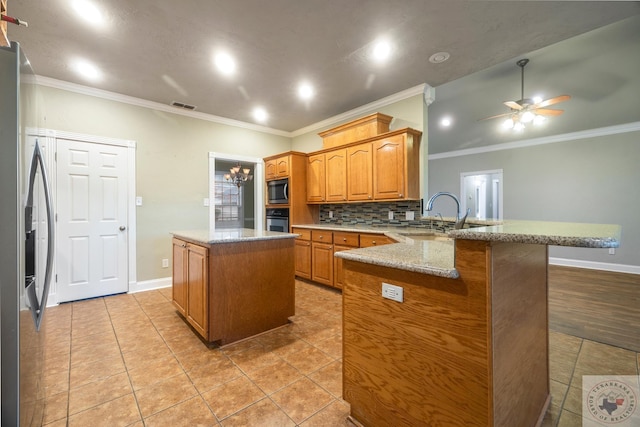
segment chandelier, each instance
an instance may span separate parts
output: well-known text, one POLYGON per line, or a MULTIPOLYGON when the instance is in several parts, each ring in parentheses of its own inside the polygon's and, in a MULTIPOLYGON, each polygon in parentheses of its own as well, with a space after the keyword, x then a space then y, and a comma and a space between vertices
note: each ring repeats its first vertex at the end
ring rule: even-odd
POLYGON ((246 182, 252 180, 253 176, 250 172, 250 168, 243 168, 238 162, 235 167, 230 168, 230 172, 224 175, 224 179, 236 185, 238 188, 246 182))

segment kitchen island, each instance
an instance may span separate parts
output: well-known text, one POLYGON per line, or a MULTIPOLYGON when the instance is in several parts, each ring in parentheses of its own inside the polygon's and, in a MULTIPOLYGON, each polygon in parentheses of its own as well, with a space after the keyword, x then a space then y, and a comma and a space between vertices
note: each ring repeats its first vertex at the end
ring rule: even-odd
POLYGON ((366 426, 390 425, 399 426, 539 426, 550 403, 548 352, 547 279, 548 245, 602 248, 619 247, 620 230, 619 226, 519 221, 506 221, 501 225, 449 231, 450 241, 422 240, 406 235, 404 243, 335 253, 343 261, 343 397, 350 404, 352 420, 366 426), (384 298, 382 294, 383 282, 403 289, 399 299, 397 290, 391 294, 401 301, 384 298))
POLYGON ((248 229, 218 229, 214 230, 194 230, 173 232, 173 283, 172 296, 174 305, 178 311, 193 328, 205 341, 223 346, 287 324, 289 317, 295 315, 294 234, 248 229))

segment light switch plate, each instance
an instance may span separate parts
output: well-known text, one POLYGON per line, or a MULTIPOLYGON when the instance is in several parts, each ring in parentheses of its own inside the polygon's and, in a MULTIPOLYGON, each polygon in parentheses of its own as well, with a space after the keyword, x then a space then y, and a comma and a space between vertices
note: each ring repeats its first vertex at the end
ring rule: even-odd
POLYGON ((143 202, 142 201, 142 197, 138 196, 137 196, 135 200, 136 207, 137 206, 142 206, 143 202))
POLYGON ((389 211, 388 214, 388 218, 389 220, 393 220, 394 218, 394 213, 393 211, 389 211))
POLYGON ((333 210, 332 212, 330 209, 329 214, 329 218, 333 218, 334 216, 333 210))
POLYGON ((399 302, 403 303, 403 288, 399 286, 389 284, 382 282, 382 297, 393 300, 399 302))

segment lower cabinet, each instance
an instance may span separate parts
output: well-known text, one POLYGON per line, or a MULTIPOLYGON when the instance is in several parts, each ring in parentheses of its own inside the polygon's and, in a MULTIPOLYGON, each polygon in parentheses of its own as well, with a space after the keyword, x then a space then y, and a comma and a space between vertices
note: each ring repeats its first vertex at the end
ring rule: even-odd
POLYGON ((326 285, 333 286, 333 233, 330 231, 312 230, 312 280, 326 285))
POLYGON ((343 288, 342 259, 334 257, 335 252, 394 243, 395 241, 381 234, 331 231, 323 230, 312 230, 303 228, 293 227, 292 233, 299 234, 295 243, 295 266, 296 276, 341 289, 343 288))
POLYGON ((205 338, 208 334, 208 253, 208 248, 186 242, 173 237, 173 301, 175 306, 197 332, 205 338))
POLYGON ((311 236, 311 231, 307 229, 292 227, 292 234, 298 234, 298 236, 295 240, 295 275, 299 277, 311 280, 312 276, 311 277, 312 266, 311 261, 312 257, 311 236))

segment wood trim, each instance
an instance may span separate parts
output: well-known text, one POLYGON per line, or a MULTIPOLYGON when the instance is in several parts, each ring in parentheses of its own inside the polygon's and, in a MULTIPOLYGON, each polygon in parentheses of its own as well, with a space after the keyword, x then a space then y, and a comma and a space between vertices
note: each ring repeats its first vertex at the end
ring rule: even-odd
POLYGON ((405 128, 399 129, 361 140, 342 145, 338 147, 326 148, 308 153, 306 155, 313 155, 325 153, 333 151, 339 149, 347 148, 361 144, 368 143, 372 143, 379 140, 399 135, 406 133, 411 134, 419 143, 422 132, 418 130, 411 128, 405 128))

